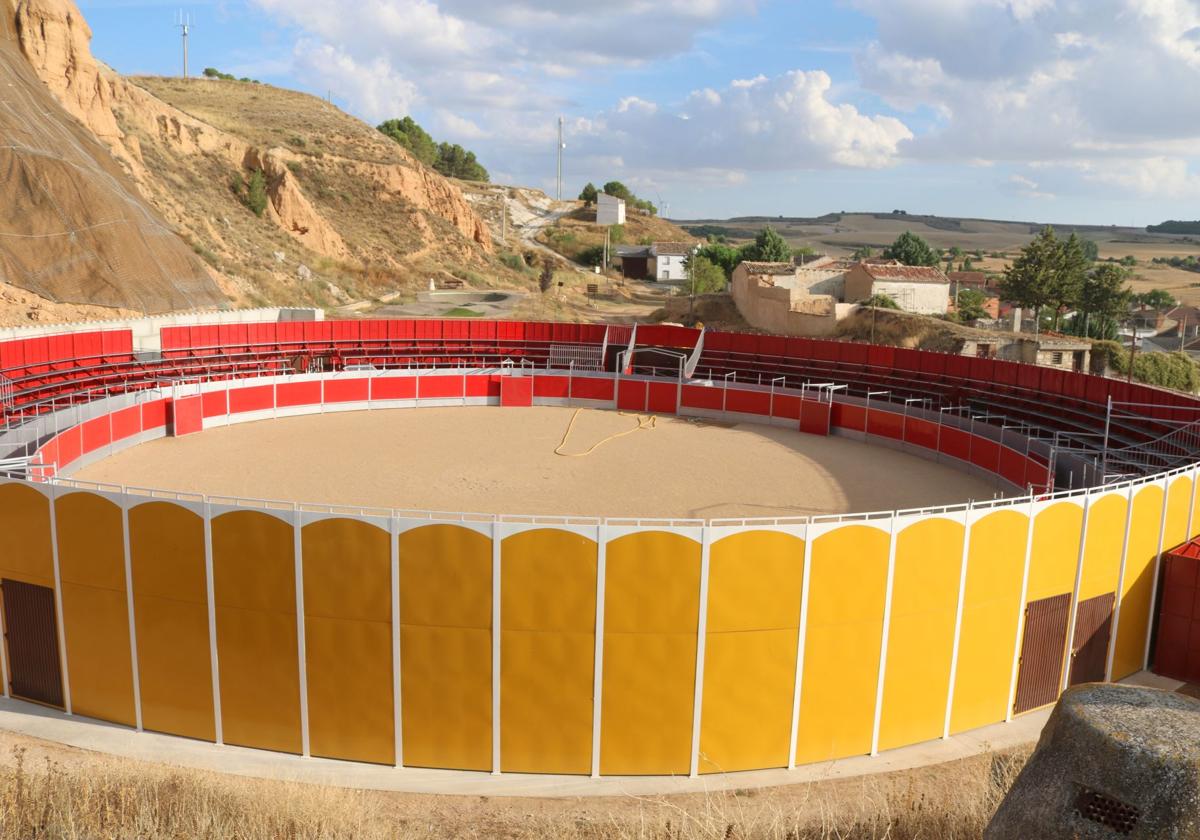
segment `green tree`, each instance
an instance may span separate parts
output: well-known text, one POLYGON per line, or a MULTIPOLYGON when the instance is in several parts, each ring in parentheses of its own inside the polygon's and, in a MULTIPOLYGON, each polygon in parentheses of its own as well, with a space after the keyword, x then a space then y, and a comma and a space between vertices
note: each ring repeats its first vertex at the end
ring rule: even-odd
POLYGON ((862 261, 871 258, 874 254, 874 250, 872 247, 863 245, 857 248, 852 252, 851 259, 854 261, 862 261))
POLYGON ((1127 284, 1128 272, 1121 267, 1109 263, 1097 266, 1086 276, 1081 290, 1079 302, 1080 316, 1076 318, 1077 334, 1106 339, 1111 335, 1115 335, 1118 321, 1128 308, 1132 293, 1127 284))
POLYGON ((999 286, 1001 298, 1025 308, 1032 308, 1039 323, 1042 308, 1053 302, 1052 290, 1061 255, 1061 244, 1052 227, 1048 226, 1022 250, 1020 254, 1006 270, 999 286))
POLYGON ((632 191, 621 182, 613 180, 604 184, 602 191, 609 195, 623 200, 629 203, 633 203, 636 199, 632 191))
POLYGON ((590 182, 588 182, 579 195, 579 200, 584 201, 586 205, 590 205, 595 204, 598 198, 598 191, 594 184, 590 182))
POLYGON ((433 165, 438 156, 438 147, 432 137, 408 115, 401 119, 390 119, 377 126, 378 130, 391 138, 405 148, 419 161, 429 166, 433 165))
POLYGON ((443 175, 469 181, 481 181, 486 182, 490 179, 487 170, 477 161, 474 153, 457 144, 441 143, 437 150, 437 156, 433 164, 433 168, 443 175))
POLYGON ((268 198, 265 177, 262 169, 254 169, 249 180, 246 197, 246 206, 261 218, 267 206, 268 198))
POLYGON ((958 292, 957 309, 960 319, 964 321, 971 321, 986 318, 988 314, 985 308, 986 296, 978 290, 967 288, 958 292))
POLYGON ((735 268, 742 260, 742 254, 740 249, 723 243, 711 242, 699 250, 698 254, 721 268, 727 278, 731 277, 735 268))
POLYGON ((609 227, 610 235, 610 242, 613 246, 624 242, 625 226, 620 224, 616 224, 609 227))
POLYGON ((685 267, 689 273, 692 289, 695 294, 706 294, 724 291, 727 279, 724 269, 701 254, 697 253, 686 258, 685 267))
POLYGON ((1093 263, 1099 260, 1099 248, 1098 243, 1090 239, 1082 240, 1083 252, 1087 260, 1093 263))
POLYGON ((860 303, 866 306, 885 309, 899 310, 900 308, 896 301, 889 295, 881 293, 876 293, 860 303))
POLYGON ((745 247, 743 251, 744 259, 751 261, 768 262, 792 262, 792 250, 783 237, 770 226, 766 226, 758 233, 754 243, 745 247))
POLYGON ((939 262, 938 254, 919 236, 908 231, 904 231, 885 252, 886 257, 898 260, 905 265, 914 266, 937 266, 939 262))
POLYGON ((1066 241, 1060 244, 1058 255, 1048 290, 1048 298, 1053 307, 1053 325, 1055 330, 1059 330, 1061 313, 1064 309, 1075 305, 1079 302, 1087 272, 1090 264, 1086 257, 1080 239, 1073 232, 1066 241))
POLYGON ((1177 301, 1169 293, 1164 290, 1158 289, 1154 289, 1148 292, 1133 295, 1132 300, 1136 303, 1140 305, 1155 309, 1166 309, 1171 308, 1177 305, 1177 301))

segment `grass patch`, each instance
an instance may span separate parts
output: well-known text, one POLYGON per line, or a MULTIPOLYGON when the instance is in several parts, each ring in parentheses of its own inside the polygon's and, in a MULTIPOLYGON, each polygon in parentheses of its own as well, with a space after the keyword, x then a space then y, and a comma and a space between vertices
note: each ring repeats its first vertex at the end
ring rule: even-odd
POLYGON ((455 307, 443 313, 443 317, 459 318, 482 317, 483 313, 475 311, 465 307, 455 307))

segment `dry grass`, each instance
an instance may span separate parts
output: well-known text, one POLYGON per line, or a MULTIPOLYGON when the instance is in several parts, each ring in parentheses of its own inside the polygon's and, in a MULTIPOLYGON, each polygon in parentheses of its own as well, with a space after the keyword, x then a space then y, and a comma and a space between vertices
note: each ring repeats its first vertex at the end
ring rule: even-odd
POLYGON ((953 840, 978 837, 1028 755, 1024 752, 971 759, 931 768, 879 776, 768 789, 669 797, 523 799, 395 794, 249 779, 107 758, 23 738, 0 763, 0 840, 39 838, 228 838, 232 840, 374 838, 497 838, 501 840, 789 840, 953 840))

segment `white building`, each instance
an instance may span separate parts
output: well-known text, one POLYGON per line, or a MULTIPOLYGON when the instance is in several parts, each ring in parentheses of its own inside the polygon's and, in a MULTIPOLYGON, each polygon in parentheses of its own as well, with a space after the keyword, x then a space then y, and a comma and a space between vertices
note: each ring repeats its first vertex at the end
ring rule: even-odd
POLYGON ((625 201, 605 193, 598 193, 596 217, 597 224, 609 226, 626 223, 626 215, 625 201))
POLYGON ((947 277, 937 268, 908 266, 894 263, 884 264, 861 262, 856 264, 845 274, 844 283, 845 301, 852 303, 859 303, 875 295, 887 295, 903 310, 919 314, 932 315, 943 315, 948 311, 950 283, 947 277))
POLYGON ((687 258, 696 248, 695 244, 683 243, 661 242, 643 246, 618 246, 617 255, 621 260, 623 276, 630 279, 643 279, 662 282, 684 283, 689 279, 685 264, 687 258))

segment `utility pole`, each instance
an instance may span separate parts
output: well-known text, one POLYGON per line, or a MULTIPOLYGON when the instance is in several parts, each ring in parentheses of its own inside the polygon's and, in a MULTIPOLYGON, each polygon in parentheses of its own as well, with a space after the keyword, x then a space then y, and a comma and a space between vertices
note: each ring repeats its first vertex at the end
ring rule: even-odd
POLYGON ((563 160, 563 153, 566 147, 564 140, 564 120, 562 116, 558 116, 558 136, 557 159, 557 200, 562 201, 562 182, 563 160))
POLYGON ((183 71, 182 75, 185 80, 189 77, 188 66, 188 41, 190 26, 190 13, 185 14, 182 9, 179 11, 178 20, 176 26, 181 29, 182 45, 182 67, 183 71))

